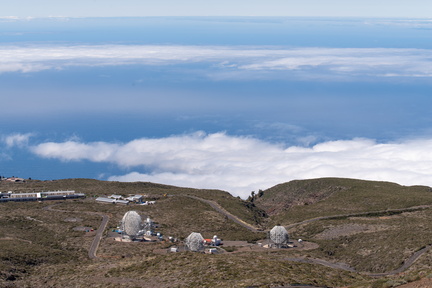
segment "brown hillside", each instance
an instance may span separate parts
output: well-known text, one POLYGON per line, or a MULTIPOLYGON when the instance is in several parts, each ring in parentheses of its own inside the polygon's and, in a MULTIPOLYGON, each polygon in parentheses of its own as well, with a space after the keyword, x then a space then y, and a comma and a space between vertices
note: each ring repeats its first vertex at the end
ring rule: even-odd
POLYGON ((347 189, 351 186, 340 179, 323 178, 323 179, 300 180, 296 180, 277 185, 264 191, 263 195, 255 200, 255 204, 262 209, 266 211, 268 215, 275 215, 287 210, 293 206, 306 205, 310 205, 327 198, 337 191, 342 191, 347 189))
POLYGON ((320 216, 375 211, 390 209, 397 209, 421 205, 428 205, 432 204, 432 191, 430 187, 422 186, 403 186, 395 183, 341 178, 318 178, 320 179, 301 180, 297 180, 277 185, 260 193, 254 202, 256 206, 264 210, 271 216, 281 216, 290 214, 291 219, 300 217, 306 219, 320 216))
POLYGON ((246 222, 254 225, 260 223, 265 215, 265 213, 250 203, 233 196, 226 191, 210 189, 197 189, 160 184, 148 182, 128 182, 106 181, 91 179, 72 178, 70 179, 64 179, 48 181, 34 180, 28 180, 23 183, 9 183, 5 181, 0 181, 0 191, 27 192, 33 192, 63 190, 74 190, 78 193, 84 193, 88 197, 95 197, 114 194, 126 195, 133 194, 144 194, 153 199, 157 199, 166 195, 184 196, 188 195, 214 201, 229 212, 237 216, 246 222))

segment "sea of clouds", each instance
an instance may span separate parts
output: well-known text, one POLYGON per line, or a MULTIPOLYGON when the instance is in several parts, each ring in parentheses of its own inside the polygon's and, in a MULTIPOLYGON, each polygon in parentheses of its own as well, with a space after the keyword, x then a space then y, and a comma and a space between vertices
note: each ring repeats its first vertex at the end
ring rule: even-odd
POLYGON ((246 197, 253 191, 270 188, 274 185, 296 179, 306 179, 322 177, 343 177, 372 180, 390 181, 405 185, 425 185, 432 186, 432 178, 429 173, 432 169, 432 139, 407 140, 389 143, 378 143, 374 140, 361 138, 355 139, 323 142, 310 147, 294 146, 287 146, 281 143, 272 143, 251 137, 228 135, 224 132, 209 134, 202 132, 160 138, 143 138, 124 143, 96 142, 86 142, 75 140, 60 142, 44 142, 32 144, 32 134, 13 134, 2 137, 4 145, 21 149, 27 149, 40 158, 55 159, 66 162, 77 161, 87 161, 101 163, 111 163, 132 172, 122 175, 112 175, 106 180, 121 181, 145 181, 197 188, 212 188, 225 190, 236 196, 246 197))
MULTIPOLYGON (((29 45, 22 46, 6 45, 0 47, 0 72, 15 72, 28 73, 54 69, 59 70, 80 66, 87 67, 126 65, 166 65, 202 63, 209 63, 215 70, 230 72, 229 77, 235 77, 236 72, 244 77, 245 73, 275 71, 307 72, 304 77, 320 77, 324 74, 343 76, 402 77, 432 77, 432 52, 428 49, 363 48, 325 48, 319 47, 295 48, 260 46, 249 47, 245 46, 190 46, 168 45, 29 45), (321 73, 314 74, 314 69, 321 73)), ((207 73, 209 77, 219 78, 224 76, 207 73)))

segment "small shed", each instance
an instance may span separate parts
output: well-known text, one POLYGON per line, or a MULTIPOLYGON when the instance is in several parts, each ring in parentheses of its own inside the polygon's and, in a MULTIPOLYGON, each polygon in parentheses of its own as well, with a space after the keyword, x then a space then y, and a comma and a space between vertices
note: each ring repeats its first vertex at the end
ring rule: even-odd
POLYGON ((130 196, 125 199, 126 200, 127 200, 131 202, 140 203, 142 202, 143 196, 141 195, 132 195, 134 196, 130 196))

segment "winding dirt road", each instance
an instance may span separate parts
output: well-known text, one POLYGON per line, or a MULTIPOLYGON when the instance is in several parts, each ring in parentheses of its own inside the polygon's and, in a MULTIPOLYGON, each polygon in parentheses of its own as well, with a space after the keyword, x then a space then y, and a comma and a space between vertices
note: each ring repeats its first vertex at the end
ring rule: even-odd
POLYGON ((406 260, 402 266, 392 271, 384 273, 363 273, 365 274, 372 277, 379 277, 393 275, 400 273, 406 270, 425 253, 431 249, 432 245, 429 245, 419 250, 412 255, 406 260))
MULTIPOLYGON (((432 248, 432 245, 429 245, 416 252, 407 259, 402 266, 392 271, 381 273, 371 273, 358 271, 354 268, 345 263, 333 263, 322 259, 312 258, 283 258, 283 260, 293 262, 323 265, 335 269, 340 269, 346 271, 357 273, 373 277, 381 277, 398 274, 406 270, 424 254, 432 248)), ((83 213, 101 216, 102 220, 96 232, 96 234, 89 249, 88 253, 89 259, 94 259, 102 237, 110 218, 108 215, 102 213, 86 211, 70 211, 57 209, 53 209, 53 207, 59 204, 55 204, 44 207, 43 209, 46 210, 61 212, 83 213)), ((432 205, 424 205, 405 208, 359 213, 354 213, 338 215, 318 217, 291 224, 285 227, 289 229, 299 225, 322 220, 339 218, 342 217, 359 217, 369 215, 372 213, 380 214, 381 213, 387 213, 412 211, 431 208, 432 205)), ((227 211, 216 202, 211 200, 204 199, 196 196, 188 195, 183 196, 201 201, 209 205, 218 212, 225 216, 232 221, 240 225, 253 232, 266 232, 244 221, 227 211)))
POLYGON ((416 206, 405 208, 392 209, 373 211, 367 212, 353 213, 345 214, 341 214, 329 216, 316 217, 316 218, 309 219, 299 222, 295 223, 285 226, 286 230, 302 224, 306 224, 312 222, 323 220, 335 219, 345 217, 360 217, 369 215, 374 214, 391 213, 406 212, 427 209, 432 208, 432 205, 422 205, 420 206, 416 206))
MULTIPOLYGON (((318 217, 302 221, 285 226, 287 230, 299 225, 313 222, 323 220, 334 219, 344 217, 357 217, 366 216, 371 214, 375 214, 405 212, 413 211, 432 208, 432 205, 423 205, 421 206, 416 206, 405 208, 391 209, 374 211, 357 213, 342 214, 327 216, 318 217)), ((211 200, 201 198, 196 196, 188 195, 181 195, 183 196, 198 200, 205 203, 209 205, 218 212, 222 214, 231 220, 240 225, 251 231, 256 232, 268 232, 268 230, 263 230, 256 227, 246 222, 234 215, 229 212, 222 207, 216 202, 211 200)), ((177 196, 175 195, 169 195, 172 196, 177 196)))
POLYGON ((246 222, 234 215, 227 211, 216 202, 214 201, 205 199, 190 195, 183 195, 190 198, 195 199, 208 204, 209 205, 218 212, 222 214, 227 217, 227 218, 253 232, 261 232, 263 231, 246 222))
POLYGON ((344 263, 335 263, 327 261, 322 259, 310 258, 284 258, 284 260, 292 262, 304 263, 313 264, 317 264, 325 266, 336 269, 352 272, 358 273, 372 277, 381 277, 393 275, 398 274, 406 270, 421 256, 432 248, 432 245, 429 245, 416 252, 407 259, 402 266, 394 270, 388 272, 382 273, 374 273, 357 271, 356 269, 344 263))
MULTIPOLYGON (((429 245, 416 252, 407 259, 402 266, 392 271, 381 273, 371 273, 358 271, 354 268, 345 263, 334 263, 322 259, 312 258, 284 258, 284 260, 294 262, 314 264, 317 264, 336 269, 340 269, 346 271, 358 273, 373 277, 381 277, 398 274, 406 270, 424 254, 432 248, 432 245, 429 245)), ((322 220, 334 219, 344 217, 357 217, 366 216, 372 214, 390 213, 399 212, 406 212, 432 208, 432 205, 423 205, 421 206, 415 206, 406 208, 392 209, 358 213, 353 213, 319 217, 314 218, 295 223, 285 226, 287 230, 296 226, 322 220)), ((186 196, 203 202, 208 204, 217 211, 233 221, 254 232, 267 232, 268 230, 263 231, 242 220, 236 216, 227 211, 214 201, 196 197, 198 196, 184 195, 186 196)))

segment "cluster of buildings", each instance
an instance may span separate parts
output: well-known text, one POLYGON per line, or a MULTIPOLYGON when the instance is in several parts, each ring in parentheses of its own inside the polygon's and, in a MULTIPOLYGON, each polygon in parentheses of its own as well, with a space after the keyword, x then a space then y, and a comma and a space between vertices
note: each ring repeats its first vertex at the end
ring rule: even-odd
MULTIPOLYGON (((144 221, 137 211, 127 211, 124 215, 117 230, 112 230, 121 234, 121 237, 115 239, 118 241, 123 241, 127 242, 134 241, 155 241, 149 236, 157 236, 157 240, 163 240, 163 237, 161 233, 155 233, 154 228, 158 226, 148 217, 144 221)), ((182 250, 198 252, 204 252, 210 254, 220 253, 216 247, 222 245, 222 240, 215 235, 211 238, 205 240, 200 233, 193 232, 185 239, 184 244, 185 244, 182 250)), ((179 247, 170 247, 169 252, 179 252, 179 247)), ((169 237, 169 241, 173 243, 177 242, 179 240, 169 237)))
POLYGON ((21 183, 25 182, 25 179, 17 177, 12 176, 7 178, 3 176, 0 176, 0 181, 3 181, 13 183, 21 183))
MULTIPOLYGON (((200 233, 193 232, 186 238, 184 242, 185 246, 185 250, 195 252, 203 252, 209 254, 216 254, 220 252, 217 247, 223 244, 221 239, 219 239, 216 235, 209 239, 204 239, 200 233)), ((280 225, 276 225, 269 231, 268 236, 268 243, 263 246, 259 246, 266 248, 291 248, 296 247, 291 244, 289 236, 286 228, 280 225)), ((172 252, 177 252, 180 250, 176 247, 171 247, 169 251, 172 252)), ((303 241, 299 238, 298 242, 300 243, 303 241)))
POLYGON ((144 195, 131 195, 127 197, 120 195, 113 194, 113 195, 106 197, 100 197, 96 198, 96 201, 102 203, 118 204, 127 205, 130 203, 134 203, 142 205, 151 205, 157 203, 154 201, 144 201, 144 195))
POLYGON ((58 200, 84 198, 86 194, 76 193, 73 189, 68 191, 53 191, 41 192, 19 193, 13 193, 12 191, 4 192, 0 192, 0 202, 7 202, 14 201, 12 202, 33 201, 58 200))

